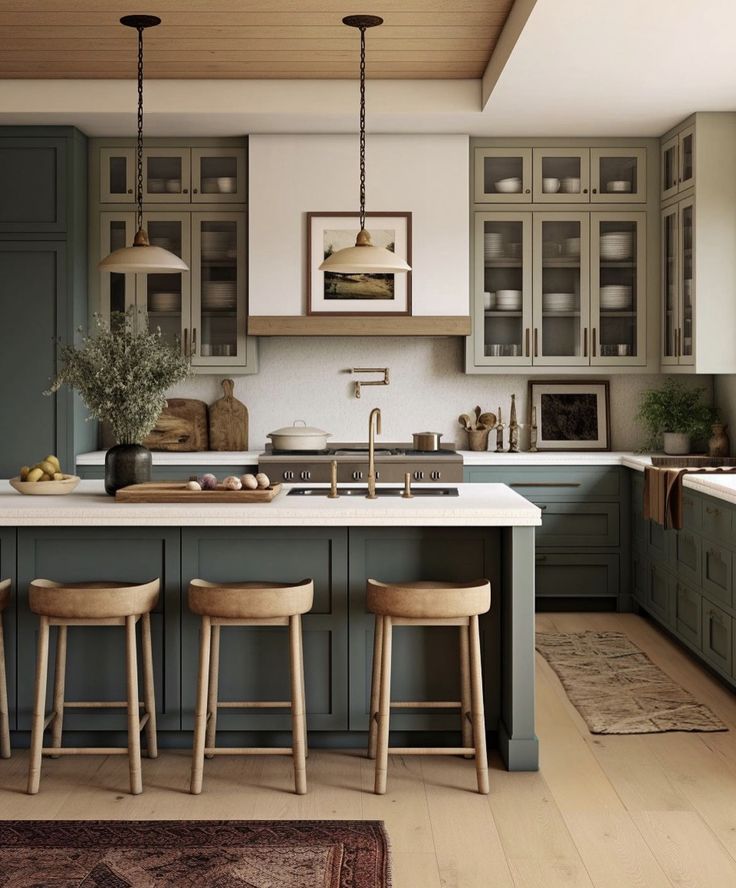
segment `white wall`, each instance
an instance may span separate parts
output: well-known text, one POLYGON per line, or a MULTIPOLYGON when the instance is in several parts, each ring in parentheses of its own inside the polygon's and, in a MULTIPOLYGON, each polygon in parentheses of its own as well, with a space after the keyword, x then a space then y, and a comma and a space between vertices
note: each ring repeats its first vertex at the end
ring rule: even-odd
MULTIPOLYGON (((466 440, 457 423, 457 416, 478 404, 495 412, 500 404, 507 420, 511 393, 516 392, 520 422, 526 414, 527 377, 506 375, 470 376, 463 374, 463 339, 385 338, 263 338, 260 343, 260 374, 235 378, 235 395, 248 406, 250 414, 250 448, 259 450, 266 442, 266 433, 299 419, 333 433, 336 440, 355 441, 366 440, 368 415, 374 405, 383 409, 383 441, 408 441, 413 432, 427 430, 443 432, 445 439, 466 448, 466 440), (360 401, 353 397, 354 378, 343 371, 352 366, 390 366, 391 385, 364 389, 360 401)), ((641 391, 661 385, 666 377, 651 375, 610 376, 612 442, 614 450, 632 450, 641 446, 643 436, 634 419, 641 391)), ((172 396, 196 397, 211 403, 222 396, 219 376, 199 376, 172 390, 172 396)), ((709 401, 712 388, 712 377, 680 377, 706 388, 709 401)), ((527 446, 526 433, 521 444, 527 446)))
MULTIPOLYGON (((358 141, 356 135, 257 135, 249 137, 249 311, 251 315, 303 315, 306 310, 306 212, 357 211, 358 207, 358 141)), ((369 135, 367 143, 367 211, 412 211, 412 291, 414 315, 467 315, 469 311, 469 170, 468 137, 463 135, 369 135)))

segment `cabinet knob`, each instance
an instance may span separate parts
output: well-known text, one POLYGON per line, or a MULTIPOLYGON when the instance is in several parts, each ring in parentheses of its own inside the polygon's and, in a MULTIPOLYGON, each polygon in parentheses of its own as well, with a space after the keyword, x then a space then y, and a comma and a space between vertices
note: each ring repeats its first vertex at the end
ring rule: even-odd
POLYGON ((588 189, 586 188, 584 188, 583 191, 584 194, 587 194, 588 193, 588 189))
POLYGON ((198 193, 198 188, 193 188, 193 193, 196 194, 198 193))
POLYGON ((184 188, 183 191, 184 194, 187 194, 188 193, 188 189, 186 188, 184 188))
POLYGON ((128 194, 133 194, 133 189, 131 188, 130 187, 127 191, 128 194))
POLYGON ((593 194, 597 194, 597 188, 593 188, 592 191, 593 194))
POLYGON ((527 188, 526 190, 525 188, 525 193, 528 194, 531 192, 531 189, 527 188))

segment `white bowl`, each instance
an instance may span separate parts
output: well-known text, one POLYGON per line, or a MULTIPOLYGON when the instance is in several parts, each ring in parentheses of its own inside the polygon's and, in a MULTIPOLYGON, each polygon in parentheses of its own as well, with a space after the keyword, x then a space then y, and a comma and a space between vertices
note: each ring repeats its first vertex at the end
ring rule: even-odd
POLYGON ((49 481, 24 482, 18 477, 9 480, 10 485, 18 492, 25 495, 65 495, 70 493, 77 487, 80 482, 80 477, 75 475, 64 475, 63 480, 49 481))
POLYGON ((606 191, 610 193, 630 193, 632 190, 632 183, 627 180, 610 180, 606 186, 606 191))
POLYGON ((560 189, 562 193, 580 193, 581 189, 581 179, 577 177, 566 177, 561 179, 561 187, 560 189))
POLYGON ((553 177, 544 177, 542 181, 543 187, 543 193, 557 193, 560 189, 561 182, 559 178, 553 177))
POLYGON ((581 237, 571 237, 565 239, 564 252, 566 256, 573 258, 580 257, 581 249, 581 237))
POLYGON ((165 185, 165 189, 167 193, 181 193, 181 179, 167 179, 165 185))
POLYGON ((522 182, 520 178, 516 177, 511 177, 509 178, 505 178, 494 182, 494 187, 497 192, 504 193, 520 193, 522 189, 522 182))

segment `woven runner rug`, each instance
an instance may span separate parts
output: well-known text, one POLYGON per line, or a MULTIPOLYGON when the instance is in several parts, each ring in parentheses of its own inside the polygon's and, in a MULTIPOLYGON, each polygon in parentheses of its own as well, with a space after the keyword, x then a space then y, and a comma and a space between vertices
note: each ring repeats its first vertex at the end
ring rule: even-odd
POLYGON ((639 648, 622 632, 541 633, 536 636, 536 647, 557 674, 571 701, 593 734, 638 734, 677 731, 708 732, 729 730, 707 706, 696 701, 691 694, 673 681, 639 648))
POLYGON ((195 888, 386 888, 390 886, 388 838, 380 821, 8 821, 0 823, 0 885, 96 888, 195 888))

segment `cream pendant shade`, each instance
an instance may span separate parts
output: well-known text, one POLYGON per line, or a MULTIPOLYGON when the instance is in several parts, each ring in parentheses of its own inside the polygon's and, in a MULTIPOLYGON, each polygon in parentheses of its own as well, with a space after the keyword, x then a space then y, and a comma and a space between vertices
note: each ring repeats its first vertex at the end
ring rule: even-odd
POLYGON ((188 270, 186 263, 178 256, 158 246, 134 246, 117 249, 99 262, 98 268, 104 271, 119 273, 177 273, 188 270))
POLYGON ((409 265, 395 253, 382 247, 370 245, 357 245, 336 251, 321 263, 319 270, 347 274, 396 273, 403 273, 411 270, 409 265))

